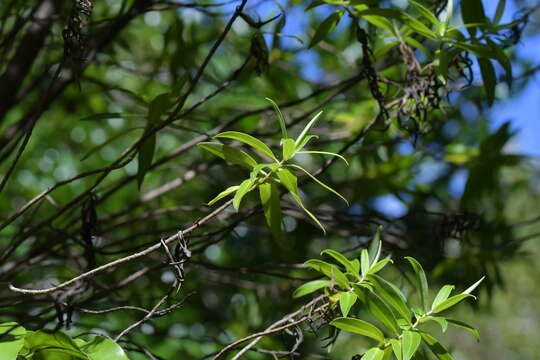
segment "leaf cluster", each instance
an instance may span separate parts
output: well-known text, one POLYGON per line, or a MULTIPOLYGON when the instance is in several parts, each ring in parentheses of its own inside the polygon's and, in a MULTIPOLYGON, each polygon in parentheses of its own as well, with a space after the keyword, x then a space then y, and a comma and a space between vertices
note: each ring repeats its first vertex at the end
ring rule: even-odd
POLYGON ((301 297, 322 289, 329 300, 330 306, 339 307, 342 316, 331 321, 330 325, 341 330, 361 335, 375 341, 375 345, 363 354, 362 359, 389 359, 393 357, 398 360, 425 359, 425 349, 429 349, 438 359, 452 359, 451 355, 423 325, 430 322, 438 323, 444 333, 449 325, 466 329, 479 340, 479 335, 477 330, 463 321, 449 318, 442 313, 468 298, 476 299, 471 293, 482 282, 482 278, 461 293, 451 296, 454 285, 445 285, 440 288, 434 299, 430 302, 428 284, 424 270, 418 261, 411 257, 406 257, 415 275, 415 286, 420 295, 420 306, 413 306, 399 287, 378 274, 386 265, 394 263, 389 257, 381 258, 380 227, 371 244, 370 249, 363 249, 359 258, 349 260, 342 254, 330 249, 325 250, 320 254, 330 257, 333 261, 332 263, 316 259, 308 260, 305 264, 324 275, 326 279, 316 280, 305 283, 294 292, 293 297, 301 297), (352 316, 358 308, 366 309, 381 325, 352 316))

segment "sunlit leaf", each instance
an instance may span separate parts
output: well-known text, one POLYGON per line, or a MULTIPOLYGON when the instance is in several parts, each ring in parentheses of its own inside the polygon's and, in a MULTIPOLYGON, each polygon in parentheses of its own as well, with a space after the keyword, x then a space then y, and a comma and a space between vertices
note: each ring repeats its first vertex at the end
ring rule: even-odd
POLYGON ((237 184, 236 186, 232 186, 228 188, 220 193, 210 201, 209 201, 207 205, 210 206, 211 206, 223 198, 229 195, 238 190, 239 186, 237 184))
POLYGON ((286 126, 286 123, 283 115, 277 104, 271 99, 267 97, 265 99, 270 102, 274 109, 278 118, 282 134, 282 139, 287 139, 288 137, 286 126))
POLYGON ((24 340, 26 333, 26 329, 14 322, 9 322, 5 323, 0 323, 0 360, 15 360, 19 352, 24 344, 24 340))
POLYGON ((234 196, 233 201, 233 206, 238 212, 240 205, 240 204, 244 196, 250 191, 252 186, 253 186, 253 181, 250 179, 245 179, 240 185, 234 196))
POLYGON ((234 140, 239 141, 245 144, 250 146, 261 153, 276 161, 277 159, 271 150, 268 146, 258 139, 248 134, 232 131, 228 131, 215 135, 214 138, 225 138, 234 140))
POLYGON ((112 340, 101 336, 95 336, 94 338, 81 347, 81 350, 88 355, 90 360, 129 360, 129 359, 123 349, 116 343, 112 340))
POLYGON ((428 295, 428 286, 426 276, 424 271, 422 267, 419 262, 415 259, 411 257, 405 257, 411 265, 415 273, 417 281, 417 285, 420 292, 421 303, 423 309, 426 313, 428 309, 428 303, 427 299, 428 295))
POLYGON ((346 292, 340 292, 339 303, 340 309, 344 317, 347 317, 351 308, 356 302, 358 298, 353 292, 348 291, 346 292))
POLYGON ((330 284, 330 280, 314 280, 304 284, 299 287, 294 291, 293 296, 295 298, 301 297, 312 293, 322 288, 326 287, 330 284))
POLYGON ((381 342, 384 341, 384 333, 375 326, 365 321, 359 319, 353 318, 348 318, 344 317, 342 318, 338 318, 333 321, 329 324, 340 329, 346 331, 362 335, 376 340, 381 342))

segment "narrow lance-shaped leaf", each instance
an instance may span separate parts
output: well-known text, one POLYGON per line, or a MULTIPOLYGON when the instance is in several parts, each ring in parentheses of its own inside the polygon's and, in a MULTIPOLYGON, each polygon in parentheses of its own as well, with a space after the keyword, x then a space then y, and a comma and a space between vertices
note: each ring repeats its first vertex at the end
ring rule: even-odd
POLYGON ((344 202, 348 204, 348 202, 346 198, 336 191, 318 179, 301 166, 294 164, 292 164, 286 165, 300 170, 310 177, 313 180, 318 184, 327 190, 331 192, 342 199, 344 202))
POLYGON ((305 264, 322 273, 329 278, 334 280, 338 285, 344 289, 349 289, 349 282, 347 278, 335 265, 327 263, 323 261, 315 259, 305 261, 305 264))
MULTIPOLYGON (((347 166, 349 166, 349 164, 345 157, 344 157, 341 155, 336 153, 321 151, 315 151, 309 150, 311 151, 297 151, 298 154, 310 154, 327 155, 337 157, 343 161, 344 161, 347 166)), ((309 136, 305 138, 307 139, 311 137, 316 137, 313 135, 309 135, 309 136)), ((302 146, 302 144, 301 144, 297 147, 301 148, 302 146)))
POLYGON ((370 268, 370 264, 369 253, 367 249, 363 249, 361 252, 361 268, 362 276, 364 279, 367 275, 370 268))
POLYGON ((321 255, 325 254, 332 257, 346 268, 346 270, 352 274, 355 274, 355 268, 351 261, 350 261, 344 256, 338 252, 331 249, 326 249, 321 252, 321 255))
POLYGON ((478 341, 480 341, 480 336, 477 330, 472 326, 462 321, 458 320, 450 319, 446 319, 449 324, 453 326, 458 327, 465 329, 471 333, 476 339, 478 341))
POLYGON ((295 143, 298 149, 299 145, 300 144, 301 144, 308 135, 309 132, 316 122, 322 113, 322 111, 321 111, 315 115, 306 126, 302 131, 300 135, 297 138, 295 142, 295 143))
POLYGON ((439 291, 434 300, 431 308, 433 309, 441 303, 446 300, 447 300, 451 292, 454 288, 454 286, 452 285, 444 285, 439 291))
POLYGON ((391 310, 386 303, 382 300, 374 293, 370 293, 367 297, 367 305, 369 312, 385 325, 389 330, 397 335, 399 327, 397 321, 397 320, 391 310))
POLYGON ((238 212, 240 205, 240 204, 243 198, 250 190, 253 185, 253 181, 250 179, 245 179, 240 185, 233 199, 233 206, 238 212))
POLYGON ((372 266, 376 263, 378 262, 381 252, 382 248, 382 244, 380 239, 380 235, 382 230, 382 226, 378 226, 375 234, 370 245, 369 250, 370 266, 372 266))
POLYGON ((236 185, 228 188, 220 193, 215 197, 206 205, 211 206, 214 204, 218 201, 227 196, 238 190, 239 186, 237 185, 236 185))
POLYGON ((411 313, 404 296, 398 288, 394 285, 381 277, 377 275, 369 275, 368 277, 369 281, 375 288, 378 294, 391 306, 410 324, 411 318, 411 313))
POLYGON ((267 156, 273 160, 277 161, 277 159, 271 150, 268 146, 258 139, 248 134, 232 131, 228 131, 215 135, 214 138, 225 138, 234 140, 239 141, 246 144, 250 146, 261 153, 267 156))
POLYGON ((411 257, 405 257, 410 263, 415 273, 417 281, 417 285, 420 291, 420 295, 422 307, 425 313, 427 309, 428 286, 426 276, 424 271, 422 267, 419 262, 415 259, 411 257))
POLYGON ((489 106, 492 106, 495 98, 496 78, 495 71, 493 65, 489 59, 478 58, 478 62, 480 67, 481 72, 484 86, 486 93, 489 106))
POLYGON ((312 293, 318 290, 328 286, 330 284, 330 280, 314 280, 304 284, 299 287, 294 291, 293 296, 295 298, 301 297, 312 293))
POLYGON ((433 308, 432 313, 439 313, 449 308, 454 306, 463 300, 469 297, 475 298, 473 295, 469 294, 460 294, 451 297, 448 299, 442 302, 433 308))
POLYGON ((341 11, 337 11, 328 16, 318 27, 309 45, 310 49, 312 47, 327 37, 335 28, 341 19, 343 12, 341 11))
POLYGON ((277 104, 271 99, 267 97, 265 99, 270 102, 274 109, 278 118, 282 134, 282 138, 284 139, 288 138, 288 137, 285 120, 283 115, 277 104))
POLYGON ((440 360, 453 360, 453 358, 447 350, 439 343, 437 339, 430 335, 424 332, 420 332, 421 337, 424 342, 435 356, 440 360))
POLYGON ((243 151, 227 145, 217 143, 209 142, 203 142, 196 144, 198 146, 214 155, 219 157, 231 163, 243 166, 250 169, 256 166, 257 163, 250 155, 243 151))
POLYGON ((139 189, 141 187, 147 172, 151 166, 155 150, 156 144, 156 134, 154 133, 149 136, 146 130, 143 136, 144 139, 139 146, 138 155, 138 160, 137 181, 139 189))
POLYGON ((333 321, 329 324, 340 329, 346 331, 362 335, 376 340, 381 342, 384 341, 384 333, 375 326, 365 321, 359 319, 353 318, 338 318, 333 321))
POLYGON ((282 213, 280 203, 280 193, 278 188, 275 184, 265 183, 260 185, 259 186, 259 190, 261 203, 263 207, 264 215, 268 226, 269 226, 273 236, 277 241, 281 241, 283 237, 281 226, 282 218, 282 213))

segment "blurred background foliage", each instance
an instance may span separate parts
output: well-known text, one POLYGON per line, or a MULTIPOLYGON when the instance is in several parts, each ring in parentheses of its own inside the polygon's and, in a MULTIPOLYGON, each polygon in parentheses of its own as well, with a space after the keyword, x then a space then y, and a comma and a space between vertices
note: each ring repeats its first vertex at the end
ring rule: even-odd
MULTIPOLYGON (((318 148, 337 152, 360 132, 380 111, 365 80, 361 80, 362 46, 357 42, 351 20, 345 16, 329 37, 309 49, 309 44, 320 22, 338 7, 329 3, 308 11, 304 1, 248 1, 244 11, 249 17, 238 18, 207 66, 178 119, 158 132, 154 160, 141 188, 136 185, 137 163, 135 159, 116 169, 86 176, 59 186, 19 216, 16 212, 41 192, 80 173, 107 167, 139 140, 145 128, 149 103, 163 93, 179 98, 178 84, 187 76, 192 81, 240 2, 127 1, 95 2, 85 30, 85 61, 72 56, 54 77, 66 50, 65 29, 73 15, 73 1, 23 1, 5 0, 0 5, 0 71, 3 75, 0 115, 0 179, 5 179, 15 156, 12 147, 33 126, 31 138, 0 194, 0 317, 33 328, 58 326, 53 296, 29 297, 8 292, 8 282, 39 288, 71 278, 96 264, 102 264, 144 248, 178 231, 211 211, 203 205, 228 186, 238 184, 245 175, 241 168, 218 161, 193 145, 221 127, 255 134, 276 147, 279 128, 265 96, 279 103, 293 131, 300 131, 314 111, 325 110, 316 129, 318 148), (24 40, 32 25, 29 17, 46 2, 53 7, 39 46, 24 40), (11 79, 7 74, 19 58, 32 58, 28 68, 11 79), (90 234, 94 254, 91 260, 84 235, 90 234)), ((405 256, 415 256, 439 284, 454 283, 464 287, 486 274, 478 307, 458 310, 479 328, 483 340, 478 344, 459 332, 449 331, 456 359, 492 358, 531 359, 539 358, 539 294, 537 286, 540 221, 538 143, 524 147, 520 144, 519 126, 538 130, 538 102, 514 107, 513 101, 533 91, 538 101, 538 59, 521 49, 539 46, 539 12, 534 1, 509 1, 503 18, 510 21, 530 11, 527 26, 513 29, 517 46, 506 49, 515 70, 511 88, 501 67, 496 67, 498 82, 494 107, 490 109, 477 64, 473 65, 474 82, 464 89, 462 79, 452 84, 456 90, 443 100, 443 110, 430 113, 431 130, 424 134, 392 124, 374 128, 345 152, 349 167, 337 162, 327 169, 321 177, 349 200, 349 207, 314 183, 301 186, 308 205, 329 230, 326 236, 285 198, 284 243, 275 243, 258 210, 253 216, 228 210, 190 236, 192 256, 179 297, 192 293, 179 310, 146 323, 128 336, 128 349, 138 343, 163 358, 200 359, 239 338, 255 332, 303 304, 290 298, 294 288, 315 275, 299 265, 328 247, 357 256, 380 223, 384 248, 397 260, 405 256), (512 117, 501 121, 498 110, 512 117)), ((69 298, 74 310, 70 335, 90 330, 114 335, 141 316, 126 310, 99 316, 77 311, 77 307, 97 309, 120 305, 151 307, 175 279, 161 251, 90 279, 87 290, 69 298), (140 270, 146 274, 125 286, 118 285, 140 270)), ((313 335, 302 346, 302 353, 344 359, 362 351, 363 342, 343 334, 328 354, 313 335)), ((391 79, 399 79, 403 72, 397 52, 392 51, 374 61, 375 69, 391 79)), ((277 335, 261 341, 261 348, 278 349, 291 345, 288 338, 277 335)), ((324 165, 323 157, 305 155, 301 165, 313 171, 324 165)), ((367 26, 370 44, 375 51, 384 43, 375 28, 367 26)), ((405 9, 408 1, 382 1, 384 6, 405 9)), ((446 1, 421 1, 432 8, 440 8, 446 1)), ((498 2, 484 1, 490 17, 498 2)), ((405 266, 398 264, 404 271, 392 275, 407 282, 405 266)), ((247 358, 262 359, 268 355, 249 353, 247 358)), ((246 210, 256 203, 248 196, 246 210)), ((144 357, 133 351, 133 360, 144 357)))

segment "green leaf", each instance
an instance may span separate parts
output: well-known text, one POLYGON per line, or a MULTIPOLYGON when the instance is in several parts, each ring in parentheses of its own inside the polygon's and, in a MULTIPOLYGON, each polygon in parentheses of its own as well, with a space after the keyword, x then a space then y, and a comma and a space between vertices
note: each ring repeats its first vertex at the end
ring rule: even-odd
POLYGON ((347 199, 335 190, 318 179, 301 166, 294 164, 290 164, 286 166, 290 167, 295 168, 300 170, 310 177, 310 178, 322 187, 339 197, 348 205, 348 203, 347 199))
POLYGON ((346 270, 350 273, 354 275, 358 275, 356 269, 351 261, 350 261, 344 256, 338 252, 331 249, 326 249, 321 252, 321 255, 325 254, 333 258, 345 267, 346 270))
POLYGON ((399 326, 395 317, 388 305, 375 294, 373 293, 369 293, 367 299, 367 306, 369 311, 383 324, 392 332, 397 335, 399 326))
POLYGON ((79 120, 84 121, 102 120, 106 119, 127 118, 144 118, 145 116, 144 114, 140 114, 120 113, 98 113, 100 114, 95 114, 84 117, 79 120))
POLYGON ((341 312, 344 317, 347 317, 351 308, 356 302, 358 298, 353 292, 348 291, 346 292, 340 292, 339 295, 339 303, 341 312))
POLYGON ((405 330, 403 333, 401 341, 402 345, 402 350, 403 360, 410 360, 417 350, 419 346, 421 341, 421 337, 419 333, 405 330))
POLYGON ((444 301, 447 300, 451 292, 454 288, 454 286, 452 285, 444 285, 439 291, 434 300, 432 304, 431 309, 433 309, 438 305, 444 301))
POLYGON ((504 12, 506 5, 506 0, 499 0, 495 14, 492 22, 493 22, 494 25, 498 25, 500 22, 504 13, 504 12))
POLYGON ((447 319, 443 317, 437 316, 427 316, 429 317, 425 317, 426 321, 433 321, 437 322, 440 326, 443 333, 447 330, 448 324, 447 319))
POLYGON ((385 352, 379 348, 378 347, 374 347, 365 352, 361 359, 362 360, 383 360, 385 355, 385 352))
POLYGON ((349 281, 345 275, 340 271, 338 267, 332 264, 327 263, 323 261, 315 259, 305 261, 305 264, 311 267, 315 270, 325 275, 329 278, 334 280, 341 288, 345 289, 349 289, 349 281))
POLYGON ((492 106, 495 98, 495 94, 496 82, 497 82, 495 70, 490 60, 482 58, 478 58, 478 61, 480 68, 488 102, 488 106, 492 106))
POLYGON ((308 152, 301 152, 300 150, 306 146, 308 142, 312 140, 312 139, 316 139, 320 138, 316 135, 308 135, 304 137, 304 138, 300 143, 296 145, 297 153, 310 153, 308 152))
POLYGON ((381 277, 377 275, 368 275, 369 282, 371 283, 376 290, 378 295, 380 296, 391 306, 409 323, 411 322, 411 313, 404 296, 400 290, 394 285, 381 277))
POLYGON ((309 49, 310 48, 317 44, 328 36, 335 28, 341 19, 343 14, 343 11, 337 11, 328 16, 318 27, 309 45, 309 49))
POLYGON ((5 323, 0 323, 0 360, 15 360, 17 357, 17 355, 23 346, 26 333, 26 329, 14 322, 9 322, 5 323))
POLYGON ((421 302, 424 312, 427 312, 427 307, 428 287, 426 276, 424 271, 422 267, 419 262, 415 259, 411 257, 405 257, 410 263, 416 275, 417 285, 420 291, 421 302))
MULTIPOLYGON (((337 157, 344 161, 347 166, 349 166, 349 164, 345 157, 344 157, 341 155, 336 153, 321 151, 297 151, 298 154, 313 154, 328 155, 337 157)), ((305 138, 316 137, 313 135, 307 135, 309 136, 305 138)))
POLYGON ((446 16, 444 22, 446 27, 448 25, 452 19, 452 18, 454 14, 454 0, 447 0, 446 11, 446 16))
POLYGON ((116 343, 112 340, 101 336, 95 336, 94 338, 81 347, 81 350, 85 352, 89 356, 90 360, 129 360, 129 359, 123 349, 116 343))
MULTIPOLYGON (((484 8, 481 0, 468 0, 461 2, 461 9, 463 21, 465 24, 476 23, 485 23, 486 19, 484 8)), ((469 27, 468 30, 470 34, 474 36, 476 32, 476 27, 469 27)))
POLYGON ((251 169, 258 165, 257 163, 250 155, 243 151, 233 147, 226 145, 218 143, 208 142, 201 142, 196 145, 200 147, 214 155, 219 157, 233 164, 237 164, 251 169))
POLYGON ((308 210, 304 205, 301 199, 297 193, 295 193, 291 192, 291 195, 295 201, 304 211, 316 224, 320 227, 324 234, 326 234, 326 230, 322 224, 317 218, 317 217, 308 210))
POLYGON ((154 154, 156 146, 156 135, 155 133, 151 135, 147 136, 147 130, 143 135, 144 141, 139 145, 138 156, 138 165, 137 176, 138 188, 140 189, 144 180, 144 178, 147 172, 151 167, 154 154))
POLYGON ((326 287, 330 284, 330 280, 313 280, 302 285, 295 290, 293 294, 293 298, 298 298, 312 293, 322 288, 326 287))
POLYGON ((475 328, 468 324, 462 321, 451 319, 446 319, 449 324, 453 326, 458 327, 465 329, 471 333, 476 339, 479 343, 480 337, 479 333, 475 328))
POLYGON ((372 240, 368 251, 369 255, 370 263, 370 267, 372 266, 379 261, 380 256, 382 249, 382 243, 380 239, 380 235, 383 227, 382 226, 378 226, 375 234, 372 240))
POLYGON ((412 0, 407 1, 409 4, 414 6, 419 13, 427 20, 437 27, 441 26, 441 22, 438 19, 430 10, 420 3, 416 1, 412 0))
POLYGON ((56 359, 61 360, 66 359, 79 359, 90 360, 89 358, 69 336, 59 331, 55 332, 48 330, 41 330, 37 331, 28 331, 25 340, 25 347, 31 352, 39 354, 38 358, 47 359, 56 359))
POLYGON ((374 274, 381 270, 389 263, 393 263, 393 261, 389 258, 385 258, 374 265, 369 269, 368 274, 374 274))
POLYGON ((279 179, 281 184, 289 191, 294 194, 298 194, 297 182, 297 178, 292 172, 287 169, 283 168, 282 168, 277 171, 277 175, 279 179))
POLYGON ((473 295, 469 294, 461 294, 453 296, 437 305, 437 306, 433 308, 432 313, 438 313, 443 311, 457 304, 466 298, 470 297, 475 298, 473 295))
POLYGON ((365 278, 367 275, 370 268, 370 264, 369 253, 367 249, 362 249, 361 254, 361 268, 362 278, 365 278))
POLYGON ((468 288, 464 291, 463 290, 462 294, 469 294, 476 289, 485 278, 485 276, 483 276, 483 277, 468 288))
MULTIPOLYGON (((362 17, 372 25, 377 27, 381 29, 389 31, 393 35, 397 36, 395 29, 391 21, 386 18, 387 17, 376 15, 363 15, 362 17)), ((400 42, 396 42, 397 45, 400 42)))
POLYGON ((322 111, 321 111, 315 115, 306 126, 302 131, 300 135, 297 138, 295 142, 297 148, 299 149, 304 146, 299 146, 299 145, 304 143, 305 138, 307 137, 309 132, 316 122, 322 113, 322 111))
POLYGON ((240 185, 233 199, 233 206, 238 212, 240 205, 240 204, 244 196, 250 191, 252 186, 253 186, 253 180, 249 179, 245 179, 240 185))
POLYGON ((329 324, 342 330, 362 335, 376 340, 380 342, 384 342, 384 333, 375 326, 365 321, 359 319, 342 317, 343 318, 338 318, 333 321, 329 324))
POLYGON ((420 332, 421 337, 424 342, 436 357, 440 360, 453 360, 453 358, 445 348, 439 343, 437 339, 430 335, 424 332, 420 332))
POLYGON ((162 93, 164 94, 157 95, 150 103, 148 107, 148 124, 153 125, 159 124, 161 120, 161 116, 167 112, 175 102, 176 98, 169 93, 162 93))
POLYGON ((287 139, 288 137, 287 133, 286 124, 284 117, 277 104, 271 99, 267 97, 265 99, 270 102, 274 109, 278 118, 282 134, 282 139, 287 139))
POLYGON ((401 341, 400 341, 396 339, 391 339, 390 341, 393 352, 397 360, 402 360, 403 358, 402 350, 401 341))
POLYGON ((214 204, 218 201, 234 192, 238 190, 239 186, 237 185, 236 185, 228 188, 220 193, 209 202, 207 204, 208 206, 212 206, 214 204))
POLYGON ((244 152, 240 150, 233 147, 227 145, 223 145, 222 150, 225 160, 226 160, 234 164, 238 164, 247 167, 256 167, 257 163, 251 156, 244 152))
POLYGON ((284 139, 283 139, 282 143, 283 151, 283 161, 286 161, 293 157, 295 153, 296 147, 294 140, 295 139, 288 138, 284 139))
POLYGON ((282 213, 280 203, 280 193, 278 188, 275 184, 265 183, 260 185, 259 186, 259 191, 261 203, 267 224, 271 230, 273 236, 277 241, 281 241, 283 237, 281 226, 282 217, 282 213))
POLYGON ((214 138, 225 138, 234 140, 239 141, 250 146, 261 153, 276 161, 278 161, 274 154, 268 146, 258 139, 248 134, 232 131, 228 131, 215 135, 214 138))

